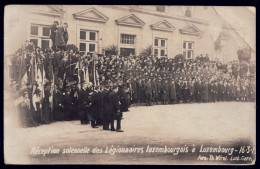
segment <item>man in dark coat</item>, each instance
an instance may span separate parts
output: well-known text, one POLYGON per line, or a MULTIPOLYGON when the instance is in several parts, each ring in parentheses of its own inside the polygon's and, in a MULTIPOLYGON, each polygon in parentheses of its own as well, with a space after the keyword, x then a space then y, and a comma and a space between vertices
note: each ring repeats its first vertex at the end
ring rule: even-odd
POLYGON ((156 81, 154 78, 152 81, 152 93, 153 103, 154 101, 157 105, 158 103, 158 95, 159 95, 156 81))
POLYGON ((100 109, 101 114, 101 118, 103 126, 103 130, 109 130, 109 111, 111 102, 110 101, 108 96, 110 91, 109 90, 109 85, 107 85, 109 84, 105 85, 103 90, 101 92, 101 97, 100 95, 101 103, 101 111, 100 109))
POLYGON ((176 84, 176 93, 177 99, 177 103, 181 103, 180 102, 182 99, 181 84, 180 86, 181 82, 179 79, 176 84))
POLYGON ((224 90, 223 81, 220 81, 218 85, 218 101, 224 101, 224 90))
POLYGON ((136 78, 133 78, 132 82, 131 80, 132 94, 132 101, 133 103, 137 103, 137 96, 138 98, 137 91, 137 85, 136 78))
POLYGON ((66 23, 64 23, 64 35, 63 33, 65 44, 65 50, 66 48, 69 37, 68 32, 67 28, 68 30, 68 24, 66 23))
POLYGON ((151 106, 151 101, 152 91, 151 80, 149 77, 147 83, 146 81, 145 90, 146 102, 146 106, 151 106))
POLYGON ((86 83, 84 83, 81 90, 79 90, 79 115, 81 123, 82 124, 89 124, 89 119, 90 121, 88 114, 89 116, 90 111, 90 107, 92 103, 91 102, 90 94, 91 92, 89 88, 88 89, 88 84, 86 83))
POLYGON ((65 43, 64 35, 64 31, 65 33, 63 25, 59 25, 61 26, 57 26, 56 34, 55 39, 55 46, 61 50, 62 51, 66 50, 65 49, 66 41, 65 43))
POLYGON ((95 87, 95 91, 94 89, 93 94, 91 98, 92 102, 91 109, 91 115, 92 119, 91 122, 91 126, 92 128, 96 128, 98 124, 99 121, 100 123, 100 108, 101 110, 100 101, 100 96, 99 87, 95 87))
POLYGON ((173 79, 169 87, 169 91, 170 103, 172 104, 176 101, 177 101, 176 93, 176 89, 174 80, 173 79))
POLYGON ((47 124, 50 123, 51 119, 50 118, 50 110, 51 112, 49 101, 50 96, 50 92, 51 88, 50 89, 50 84, 48 81, 44 86, 44 92, 45 96, 44 96, 42 105, 43 113, 43 122, 47 124))
POLYGON ((181 91, 182 89, 183 102, 186 103, 187 103, 188 99, 189 99, 188 96, 189 94, 187 82, 185 79, 181 87, 182 88, 181 91))
POLYGON ((72 113, 73 107, 72 102, 73 104, 72 99, 70 92, 71 92, 70 89, 71 91, 70 87, 67 87, 66 90, 66 92, 64 96, 63 97, 64 113, 64 120, 69 121, 72 113))
POLYGON ((52 24, 50 28, 51 32, 50 37, 52 41, 52 49, 55 50, 55 44, 56 46, 55 41, 56 37, 57 27, 59 25, 58 21, 54 21, 54 22, 53 26, 52 24))
POLYGON ((162 101, 161 98, 161 87, 162 89, 161 77, 159 77, 157 82, 156 83, 158 95, 158 101, 161 102, 162 101))
POLYGON ((120 104, 119 97, 117 91, 118 93, 118 88, 117 86, 113 86, 111 91, 109 93, 108 97, 111 102, 110 106, 111 106, 109 110, 112 111, 109 114, 110 121, 111 125, 111 131, 124 132, 121 129, 121 124, 122 114, 120 110, 120 104), (117 122, 117 126, 115 130, 114 126, 114 120, 118 121, 117 122))
POLYGON ((208 82, 206 81, 204 81, 202 85, 203 87, 203 102, 206 103, 208 102, 208 82))

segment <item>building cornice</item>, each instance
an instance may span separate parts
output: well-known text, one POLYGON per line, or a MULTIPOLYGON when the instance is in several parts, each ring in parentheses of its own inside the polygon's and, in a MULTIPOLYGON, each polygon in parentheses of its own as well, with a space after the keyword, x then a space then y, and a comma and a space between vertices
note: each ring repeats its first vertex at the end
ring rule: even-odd
POLYGON ((134 14, 130 14, 130 15, 125 16, 119 19, 118 19, 114 21, 119 25, 131 26, 136 27, 143 27, 145 24, 142 20, 135 15, 134 14), (136 21, 136 23, 128 22, 127 23, 127 19, 128 19, 131 18, 136 21))
POLYGON ((189 18, 185 17, 175 16, 168 15, 164 13, 165 14, 160 14, 152 12, 144 11, 140 9, 132 9, 121 7, 110 5, 111 6, 105 5, 100 5, 103 7, 115 9, 120 10, 132 12, 134 12, 150 15, 157 16, 159 17, 172 19, 184 21, 194 23, 201 24, 207 26, 210 24, 205 20, 203 20, 195 18, 189 18))
POLYGON ((60 15, 60 13, 56 12, 58 13, 54 12, 49 12, 43 11, 33 10, 28 11, 31 13, 35 13, 44 15, 57 16, 59 17, 60 15))
POLYGON ((154 24, 150 25, 151 29, 155 30, 166 31, 173 32, 171 31, 175 30, 175 27, 170 24, 167 20, 163 20, 163 21, 158 22, 154 24), (168 28, 164 28, 158 26, 162 24, 164 24, 168 26, 168 28))
POLYGON ((73 14, 74 18, 78 19, 91 21, 98 22, 103 22, 103 23, 107 21, 109 18, 101 12, 97 10, 97 9, 93 7, 94 8, 90 8, 86 10, 73 14), (85 13, 89 13, 87 12, 91 12, 95 14, 96 15, 98 16, 94 18, 92 17, 84 16, 85 13))

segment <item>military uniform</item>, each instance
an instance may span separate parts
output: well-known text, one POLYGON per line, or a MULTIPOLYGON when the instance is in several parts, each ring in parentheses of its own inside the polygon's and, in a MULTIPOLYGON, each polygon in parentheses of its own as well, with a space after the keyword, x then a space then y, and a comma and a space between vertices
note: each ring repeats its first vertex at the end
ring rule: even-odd
POLYGON ((170 84, 169 89, 169 93, 170 103, 172 104, 177 101, 176 91, 175 82, 174 81, 170 84))
POLYGON ((91 93, 90 89, 83 89, 79 91, 79 115, 81 123, 82 124, 88 124, 90 119, 89 120, 90 112, 90 107, 92 103, 91 102, 90 93, 91 93))
POLYGON ((151 81, 147 81, 145 86, 145 90, 146 102, 146 106, 151 106, 151 102, 152 90, 151 81))

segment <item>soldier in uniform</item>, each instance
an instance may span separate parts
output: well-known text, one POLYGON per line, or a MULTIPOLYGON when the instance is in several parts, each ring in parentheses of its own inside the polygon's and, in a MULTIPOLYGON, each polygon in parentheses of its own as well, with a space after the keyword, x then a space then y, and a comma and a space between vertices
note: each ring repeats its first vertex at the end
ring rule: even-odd
POLYGON ((161 78, 159 75, 158 80, 156 83, 158 95, 158 102, 161 102, 161 98, 160 100, 161 96, 160 98, 161 94, 162 89, 161 91, 162 87, 161 78))
POLYGON ((70 96, 72 100, 71 106, 72 108, 70 119, 73 120, 79 119, 78 114, 78 110, 79 112, 78 107, 79 109, 78 104, 78 94, 75 84, 72 84, 70 94, 70 96))
POLYGON ((91 98, 92 102, 91 109, 91 114, 92 112, 91 117, 92 117, 91 122, 91 126, 92 128, 96 128, 100 121, 100 97, 99 86, 96 86, 93 92, 93 94, 91 98))
POLYGON ((159 96, 158 90, 157 83, 155 78, 153 78, 152 83, 152 94, 153 102, 156 104, 158 104, 158 94, 159 96))
POLYGON ((202 87, 203 85, 203 102, 206 103, 208 102, 208 84, 206 80, 204 80, 202 87))
POLYGON ((138 98, 137 91, 137 85, 136 78, 135 76, 131 82, 132 90, 132 101, 133 103, 137 103, 137 96, 138 98))
POLYGON ((237 101, 241 101, 241 88, 239 82, 237 82, 236 85, 236 99, 237 101))
POLYGON ((220 81, 218 85, 218 101, 224 101, 224 90, 223 81, 220 81))
POLYGON ((109 113, 109 117, 111 125, 111 131, 124 132, 121 129, 121 124, 122 114, 120 110, 120 104, 119 97, 117 91, 118 93, 118 88, 117 86, 113 86, 111 91, 109 93, 108 97, 111 102, 110 107, 110 109, 108 109, 112 112, 109 113), (115 130, 114 124, 114 120, 118 121, 117 122, 117 126, 115 130))
POLYGON ((161 96, 162 104, 165 105, 166 105, 166 92, 168 92, 167 89, 168 89, 167 84, 168 86, 167 82, 168 84, 167 78, 166 80, 165 76, 162 82, 161 91, 161 96))
POLYGON ((194 92, 194 83, 196 83, 192 80, 191 79, 188 85, 189 89, 189 100, 191 103, 194 102, 195 98, 194 97, 195 90, 194 92))
POLYGON ((64 120, 69 121, 71 116, 73 107, 72 102, 73 104, 72 100, 71 93, 70 95, 71 91, 70 87, 67 87, 66 90, 66 92, 64 96, 63 95, 63 100, 62 100, 64 107, 64 120))
POLYGON ((103 126, 103 130, 109 130, 109 111, 111 110, 109 110, 111 103, 108 96, 110 91, 109 88, 109 84, 107 84, 103 87, 105 88, 101 91, 101 97, 100 95, 101 103, 101 118, 103 126))
POLYGON ((177 101, 176 90, 174 78, 171 82, 170 87, 169 85, 169 90, 170 104, 175 104, 173 103, 177 101))
POLYGON ((89 84, 85 82, 84 82, 81 90, 79 90, 79 115, 81 123, 82 124, 89 124, 89 120, 90 120, 88 115, 90 112, 90 107, 92 103, 91 104, 90 93, 89 84))
POLYGON ((180 103, 182 99, 182 95, 181 86, 181 80, 177 80, 176 87, 176 93, 177 99, 177 103, 180 103))
POLYGON ((50 96, 50 92, 51 88, 50 89, 50 84, 48 81, 44 86, 44 92, 45 96, 43 98, 42 105, 43 109, 42 107, 43 115, 43 122, 46 124, 50 123, 50 110, 51 112, 49 101, 50 96))
POLYGON ((151 101, 152 91, 151 80, 149 77, 147 83, 146 81, 145 90, 146 102, 146 106, 151 106, 151 101))
POLYGON ((185 103, 187 103, 189 98, 188 97, 188 92, 189 94, 187 82, 188 81, 184 80, 181 87, 183 99, 184 104, 185 103))
POLYGON ((55 86, 54 88, 54 92, 53 111, 54 115, 53 113, 54 119, 56 121, 62 121, 64 120, 64 116, 63 107, 64 109, 63 101, 63 97, 65 94, 63 91, 63 84, 61 80, 62 79, 59 79, 58 86, 55 86))
POLYGON ((55 41, 57 29, 58 24, 59 25, 58 21, 54 21, 54 22, 53 26, 52 24, 50 29, 51 31, 50 37, 52 40, 52 49, 55 50, 55 41))

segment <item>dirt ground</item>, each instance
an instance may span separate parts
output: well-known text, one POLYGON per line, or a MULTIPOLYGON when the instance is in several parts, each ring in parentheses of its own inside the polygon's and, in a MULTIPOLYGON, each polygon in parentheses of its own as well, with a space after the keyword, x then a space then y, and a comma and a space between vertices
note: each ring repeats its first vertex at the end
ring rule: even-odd
POLYGON ((199 145, 204 143, 227 144, 245 139, 255 144, 255 103, 226 102, 220 103, 202 103, 167 105, 156 105, 149 107, 143 106, 135 107, 131 107, 129 111, 124 113, 122 123, 123 133, 116 132, 104 131, 101 127, 93 129, 88 125, 81 125, 79 121, 65 121, 52 123, 30 128, 22 128, 18 126, 17 111, 15 111, 12 99, 5 94, 4 103, 5 108, 4 115, 4 146, 5 162, 15 164, 194 164, 194 157, 186 158, 180 154, 178 155, 155 153, 117 153, 113 154, 104 152, 106 148, 117 147, 143 147, 145 152, 149 144, 150 147, 155 146, 166 147, 199 145), (65 149, 84 148, 90 148, 91 153, 58 154, 34 155, 32 150, 37 147, 40 149, 60 149, 61 153, 65 149), (95 153, 91 152, 96 147, 102 149, 102 153, 95 153))

